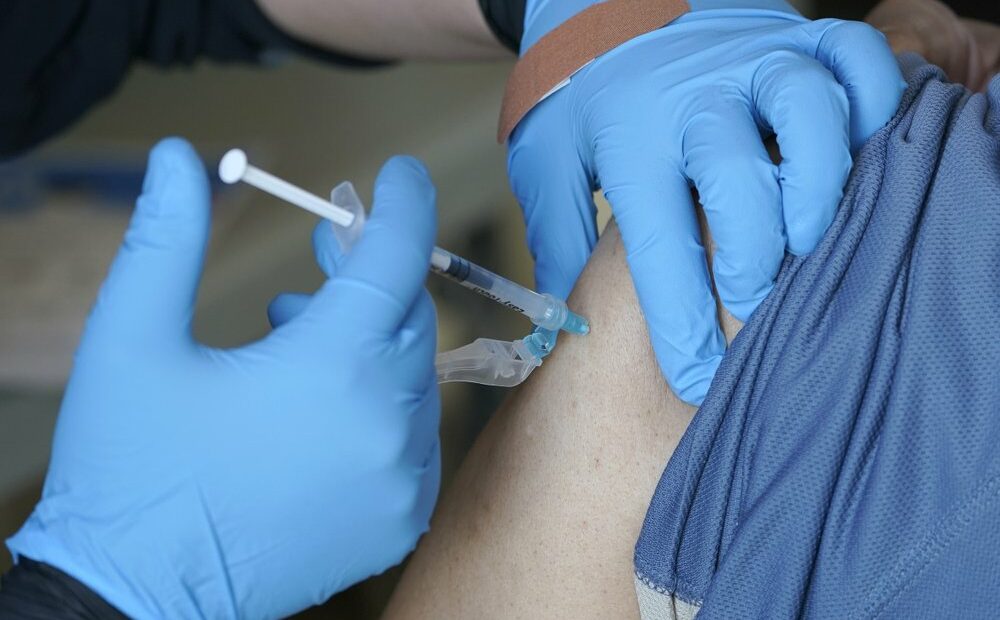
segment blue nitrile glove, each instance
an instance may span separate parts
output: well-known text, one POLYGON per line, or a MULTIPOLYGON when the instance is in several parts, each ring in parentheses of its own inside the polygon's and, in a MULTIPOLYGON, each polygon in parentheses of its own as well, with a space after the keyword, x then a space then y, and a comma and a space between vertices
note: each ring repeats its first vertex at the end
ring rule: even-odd
POLYGON ((192 618, 279 617, 321 602, 340 590, 401 561, 427 527, 439 486, 439 396, 434 365, 436 331, 434 306, 423 287, 435 232, 435 191, 422 165, 410 158, 391 159, 377 179, 372 217, 357 245, 299 315, 261 340, 235 350, 211 349, 191 339, 191 318, 209 230, 209 187, 203 166, 188 143, 170 138, 153 149, 142 195, 123 244, 89 318, 60 413, 43 497, 28 521, 8 543, 12 553, 51 564, 79 579, 129 616, 192 618))
MULTIPOLYGON (((631 271, 661 369, 677 394, 689 403, 701 403, 725 349, 689 186, 698 188, 717 249, 712 267, 721 301, 738 318, 745 321, 770 290, 786 250, 797 255, 812 251, 832 220, 852 163, 850 154, 893 115, 905 84, 882 35, 865 24, 835 20, 808 21, 781 1, 702 0, 674 23, 621 45, 579 71, 566 86, 541 102, 522 120, 510 138, 508 164, 512 187, 525 212, 529 245, 536 259, 536 278, 539 289, 566 297, 584 266, 597 237, 591 191, 602 187, 620 227, 631 271), (784 159, 779 167, 772 164, 761 137, 775 132, 784 159)), ((550 30, 594 2, 586 0, 528 0, 522 53, 550 30)))

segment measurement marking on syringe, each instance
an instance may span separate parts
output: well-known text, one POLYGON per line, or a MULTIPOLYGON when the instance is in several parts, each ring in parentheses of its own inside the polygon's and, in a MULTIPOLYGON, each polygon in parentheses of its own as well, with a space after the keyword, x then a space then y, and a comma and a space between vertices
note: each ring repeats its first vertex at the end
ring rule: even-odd
MULTIPOLYGON (((442 269, 438 264, 431 264, 432 270, 454 281, 467 288, 471 289, 488 298, 508 308, 520 313, 525 313, 524 309, 507 300, 497 296, 488 290, 468 281, 458 274, 464 272, 464 276, 467 277, 469 270, 467 266, 463 269, 442 269)), ((455 263, 460 262, 451 260, 451 267, 454 267, 455 263)))

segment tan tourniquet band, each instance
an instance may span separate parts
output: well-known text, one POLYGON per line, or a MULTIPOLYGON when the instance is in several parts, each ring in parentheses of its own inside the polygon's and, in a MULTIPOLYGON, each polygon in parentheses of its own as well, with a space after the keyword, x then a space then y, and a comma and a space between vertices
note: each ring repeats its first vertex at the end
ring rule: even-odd
POLYGON ((518 61, 507 81, 498 126, 498 142, 503 143, 523 117, 549 92, 593 59, 634 38, 659 28, 688 12, 690 8, 686 0, 606 0, 585 9, 539 39, 518 61))

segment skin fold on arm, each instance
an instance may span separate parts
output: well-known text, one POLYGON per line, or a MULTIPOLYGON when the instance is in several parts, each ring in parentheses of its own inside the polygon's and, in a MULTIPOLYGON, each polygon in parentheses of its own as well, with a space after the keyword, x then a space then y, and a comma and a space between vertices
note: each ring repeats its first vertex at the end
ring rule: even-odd
MULTIPOLYGON (((385 618, 625 618, 639 615, 633 585, 632 553, 648 503, 665 465, 695 412, 672 394, 658 369, 625 261, 625 253, 616 225, 611 221, 569 301, 572 308, 590 319, 593 330, 588 337, 561 337, 555 353, 505 403, 478 438, 436 514, 389 605, 385 618)), ((727 338, 734 336, 739 324, 720 309, 727 338)))

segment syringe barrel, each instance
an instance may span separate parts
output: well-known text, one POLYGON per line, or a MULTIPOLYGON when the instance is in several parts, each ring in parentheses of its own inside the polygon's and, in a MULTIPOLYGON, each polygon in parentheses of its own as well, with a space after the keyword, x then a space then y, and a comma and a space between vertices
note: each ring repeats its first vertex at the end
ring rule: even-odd
POLYGON ((569 311, 564 302, 549 295, 542 295, 498 275, 458 256, 436 247, 432 255, 431 267, 434 271, 449 278, 526 316, 537 326, 554 330, 560 329, 566 321, 569 311))

